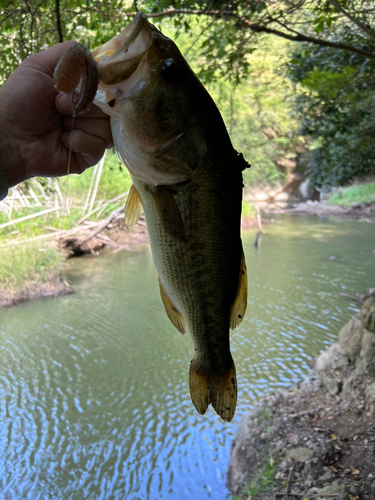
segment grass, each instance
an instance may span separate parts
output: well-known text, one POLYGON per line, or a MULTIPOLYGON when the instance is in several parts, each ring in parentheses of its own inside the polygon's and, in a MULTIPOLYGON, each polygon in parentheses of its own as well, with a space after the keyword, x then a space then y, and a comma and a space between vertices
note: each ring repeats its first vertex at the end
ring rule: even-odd
POLYGON ((60 252, 56 249, 45 246, 37 245, 25 245, 27 246, 0 249, 0 257, 1 261, 0 274, 0 295, 8 297, 18 296, 23 296, 29 291, 49 282, 54 279, 59 279, 63 258, 60 252))
POLYGON ((268 457, 264 459, 262 467, 257 471, 257 473, 247 485, 242 488, 241 497, 232 496, 232 500, 241 500, 244 498, 262 498, 262 495, 273 487, 275 483, 275 477, 277 461, 268 457))
POLYGON ((329 204, 334 205, 342 205, 349 206, 354 204, 375 202, 375 183, 369 183, 356 186, 345 188, 341 188, 332 195, 329 200, 329 204))
MULTIPOLYGON (((93 176, 93 169, 88 169, 81 175, 73 175, 59 180, 59 186, 64 198, 69 197, 72 207, 69 214, 62 210, 47 214, 0 229, 0 296, 8 298, 25 296, 29 291, 34 291, 42 286, 59 278, 64 259, 58 249, 51 246, 50 240, 41 240, 31 241, 32 239, 47 233, 53 233, 55 228, 57 235, 73 227, 82 216, 82 211, 93 176), (16 245, 17 240, 31 240, 21 246, 16 245), (1 246, 12 242, 15 244, 1 248, 1 246)), ((96 200, 109 200, 129 190, 131 183, 130 176, 125 168, 120 169, 120 163, 116 154, 107 153, 96 198, 96 200)), ((49 207, 42 206, 40 207, 23 207, 12 211, 12 221, 43 210, 49 207)), ((102 218, 108 215, 117 205, 111 203, 99 217, 102 218)), ((0 212, 0 224, 8 222, 8 215, 4 212, 0 212)), ((94 221, 98 214, 94 214, 90 219, 94 221)), ((116 203, 124 203, 124 198, 116 203)))
POLYGON ((256 211, 253 204, 249 203, 244 200, 242 202, 242 217, 244 218, 248 218, 256 215, 256 211))

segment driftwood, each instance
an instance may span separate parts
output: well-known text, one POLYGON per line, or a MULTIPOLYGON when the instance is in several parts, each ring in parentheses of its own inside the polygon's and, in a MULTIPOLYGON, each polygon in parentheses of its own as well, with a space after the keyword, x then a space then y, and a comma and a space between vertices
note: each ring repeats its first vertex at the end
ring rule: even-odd
POLYGON ((364 299, 365 295, 355 296, 349 295, 351 294, 344 293, 340 293, 340 295, 348 298, 354 301, 356 301, 362 303, 364 299))
MULTIPOLYGON (((69 248, 71 255, 79 255, 88 251, 92 253, 92 248, 86 245, 88 242, 99 235, 104 229, 108 227, 111 222, 123 214, 124 210, 124 206, 115 210, 105 219, 97 224, 94 228, 88 235, 83 238, 66 239, 64 242, 64 247, 69 248)), ((100 240, 101 239, 111 246, 119 246, 108 237, 101 236, 100 240)))
POLYGON ((362 303, 363 303, 365 299, 371 295, 375 294, 375 288, 368 288, 367 291, 369 293, 365 294, 361 294, 357 293, 356 296, 353 296, 349 294, 345 293, 340 293, 340 295, 348 298, 354 301, 356 301, 362 303))
POLYGON ((105 220, 98 224, 92 232, 85 238, 80 242, 81 245, 86 243, 93 238, 102 231, 116 218, 124 212, 124 208, 122 207, 121 207, 110 214, 105 220))
POLYGON ((80 219, 79 220, 76 224, 80 224, 90 217, 92 215, 101 209, 106 207, 112 203, 128 195, 130 191, 126 191, 126 192, 119 195, 113 198, 107 202, 93 210, 93 211, 89 213, 80 219))

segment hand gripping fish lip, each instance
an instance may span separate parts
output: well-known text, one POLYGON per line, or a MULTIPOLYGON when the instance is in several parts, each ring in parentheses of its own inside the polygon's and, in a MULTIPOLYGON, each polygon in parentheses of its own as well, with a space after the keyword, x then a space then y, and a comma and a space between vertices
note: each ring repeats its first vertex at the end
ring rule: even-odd
POLYGON ((148 50, 152 37, 142 50, 137 47, 137 52, 133 57, 129 52, 133 43, 146 24, 150 26, 145 17, 142 13, 138 13, 132 22, 117 36, 96 50, 92 54, 84 45, 77 43, 65 52, 56 66, 53 77, 53 83, 56 90, 68 93, 76 92, 79 97, 72 96, 73 111, 75 115, 85 112, 93 102, 98 89, 99 82, 109 85, 124 81, 133 74, 144 54, 148 50), (111 65, 106 64, 111 57, 111 65))
POLYGON ((73 93, 80 84, 78 98, 74 100, 74 94, 72 94, 72 101, 74 114, 76 115, 85 111, 89 108, 95 97, 99 81, 99 75, 97 65, 90 52, 86 47, 76 42, 74 46, 67 50, 58 63, 55 69, 53 77, 53 83, 55 88, 58 92, 62 91, 68 93, 73 93))

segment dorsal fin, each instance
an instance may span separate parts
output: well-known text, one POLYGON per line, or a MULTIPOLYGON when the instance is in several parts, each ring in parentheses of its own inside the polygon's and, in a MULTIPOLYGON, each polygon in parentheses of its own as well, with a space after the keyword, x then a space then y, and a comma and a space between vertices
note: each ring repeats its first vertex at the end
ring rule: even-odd
POLYGON ((247 305, 247 290, 248 286, 247 279, 247 271, 243 248, 241 248, 241 257, 240 264, 239 283, 237 293, 234 301, 231 308, 230 315, 230 327, 233 331, 241 322, 245 314, 247 305))
POLYGON ((182 315, 179 311, 173 304, 166 292, 161 282, 160 277, 158 277, 161 297, 167 314, 172 323, 178 331, 184 335, 188 334, 184 319, 182 315))
POLYGON ((129 229, 138 222, 139 219, 143 212, 143 208, 140 196, 136 188, 132 185, 129 192, 125 206, 125 225, 127 229, 129 229))

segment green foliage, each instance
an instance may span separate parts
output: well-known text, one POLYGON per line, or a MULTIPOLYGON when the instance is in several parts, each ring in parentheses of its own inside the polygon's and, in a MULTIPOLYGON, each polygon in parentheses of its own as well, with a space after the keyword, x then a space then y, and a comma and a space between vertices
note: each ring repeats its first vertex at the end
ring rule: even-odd
POLYGON ((329 200, 329 204, 334 205, 340 205, 349 206, 354 204, 363 203, 370 203, 375 201, 375 183, 370 183, 346 188, 341 188, 332 195, 329 200))
POLYGON ((40 245, 29 245, 20 247, 4 248, 0 249, 0 257, 1 261, 0 274, 0 292, 6 290, 9 295, 14 289, 20 294, 31 285, 36 285, 41 283, 45 283, 54 277, 58 280, 62 263, 62 255, 55 249, 47 247, 40 245))
MULTIPOLYGON (((131 181, 130 176, 126 168, 124 168, 115 151, 107 151, 105 161, 97 193, 97 199, 108 200, 130 189, 131 185, 131 181)), ((88 169, 82 174, 73 174, 70 176, 59 179, 60 188, 64 196, 68 196, 81 203, 83 202, 82 195, 86 196, 89 190, 93 174, 93 169, 88 169)))
POLYGON ((313 47, 298 48, 294 53, 288 69, 289 76, 299 89, 295 102, 296 114, 302 122, 301 133, 310 139, 310 151, 308 157, 308 171, 313 185, 332 187, 348 185, 356 175, 371 173, 375 168, 375 143, 373 139, 375 132, 375 80, 374 76, 375 62, 343 52, 339 53, 331 49, 324 49, 313 47))
POLYGON ((259 468, 256 474, 247 485, 242 488, 241 497, 232 496, 232 500, 238 500, 250 498, 262 498, 262 495, 268 491, 274 486, 275 482, 275 477, 277 461, 273 459, 268 457, 264 457, 263 461, 263 465, 259 468))
POLYGON ((256 213, 256 211, 253 205, 245 201, 243 201, 242 204, 242 217, 244 218, 248 218, 254 216, 256 213))
MULTIPOLYGON (((73 227, 76 222, 82 217, 82 210, 88 194, 94 171, 93 169, 87 169, 83 174, 79 175, 75 174, 59 179, 59 183, 62 195, 64 199, 69 198, 71 207, 69 211, 63 210, 47 214, 0 229, 0 242, 12 236, 17 239, 24 240, 37 237, 49 231, 45 228, 54 228, 64 231, 73 227)), ((109 200, 125 192, 130 189, 131 183, 130 175, 126 169, 122 168, 116 153, 107 152, 106 158, 101 177, 99 186, 95 200, 109 200)), ((12 212, 12 220, 45 210, 45 205, 37 208, 24 207, 12 212)), ((9 221, 5 212, 0 212, 0 224, 1 224, 9 221)), ((110 211, 115 205, 109 205, 106 211, 110 211)), ((91 217, 95 220, 96 214, 91 217)))
MULTIPOLYGON (((290 44, 270 37, 264 37, 262 45, 248 57, 249 65, 249 72, 247 77, 234 87, 230 81, 223 79, 218 79, 207 85, 208 89, 221 112, 232 140, 235 149, 243 153, 245 157, 252 167, 243 172, 245 185, 250 186, 258 184, 272 184, 283 182, 288 172, 295 167, 298 152, 304 149, 304 139, 296 133, 299 126, 298 117, 292 118, 293 87, 285 76, 281 75, 277 70, 287 61, 290 44)), ((197 63, 191 65, 195 68, 197 63)))

